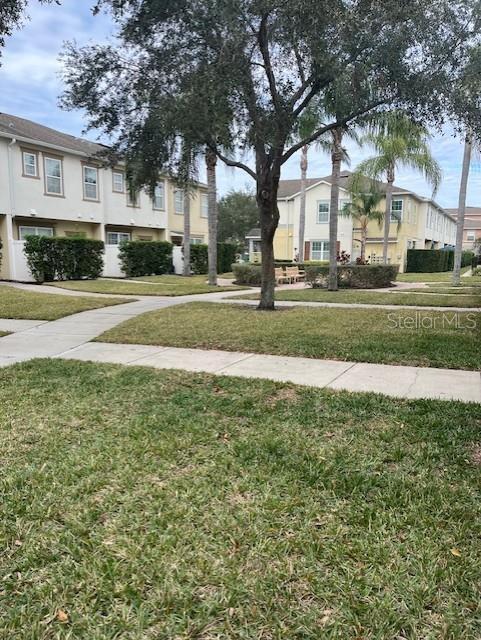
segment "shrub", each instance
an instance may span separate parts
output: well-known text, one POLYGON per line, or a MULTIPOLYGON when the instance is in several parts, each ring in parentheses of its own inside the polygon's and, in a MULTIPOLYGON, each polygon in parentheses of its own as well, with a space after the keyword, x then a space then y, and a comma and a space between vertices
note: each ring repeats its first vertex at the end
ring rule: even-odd
POLYGON ((461 264, 462 268, 466 267, 471 266, 473 261, 475 257, 475 254, 471 251, 463 251, 462 256, 461 264))
POLYGON ((454 252, 442 250, 416 249, 409 249, 407 252, 407 266, 406 271, 413 273, 424 273, 449 271, 454 257, 454 252))
MULTIPOLYGON (((349 264, 349 265, 338 265, 338 286, 342 288, 354 288, 363 289, 389 287, 396 280, 398 272, 398 265, 367 265, 349 264)), ((306 283, 315 288, 323 288, 327 287, 329 272, 329 266, 308 266, 306 269, 306 283)))
POLYGON ((134 277, 152 275, 161 275, 167 273, 171 273, 173 269, 172 260, 172 253, 173 245, 165 241, 125 241, 120 243, 119 250, 119 258, 122 272, 128 277, 134 277))
POLYGON ((2 251, 3 245, 1 237, 0 240, 0 269, 1 271, 2 259, 2 251))
POLYGON ((207 274, 208 270, 208 246, 205 244, 192 244, 190 250, 191 270, 193 274, 198 275, 203 274, 207 274))
POLYGON ((235 262, 236 258, 236 254, 239 253, 239 246, 235 244, 231 243, 217 243, 217 269, 220 274, 229 272, 231 269, 231 265, 235 262))
POLYGON ((83 238, 75 238, 28 236, 25 241, 24 252, 26 256, 28 266, 35 280, 39 282, 52 281, 56 279, 62 280, 95 279, 101 275, 103 268, 103 257, 104 245, 102 241, 83 238))
MULTIPOLYGON (((225 273, 231 270, 231 266, 235 261, 238 245, 230 243, 217 243, 217 273, 225 273)), ((191 268, 193 273, 197 275, 208 273, 208 245, 204 244, 198 244, 194 245, 191 245, 191 268)))
POLYGON ((261 265, 257 264, 249 263, 237 263, 232 265, 232 270, 234 274, 235 281, 239 284, 242 284, 258 286, 261 284, 261 265))

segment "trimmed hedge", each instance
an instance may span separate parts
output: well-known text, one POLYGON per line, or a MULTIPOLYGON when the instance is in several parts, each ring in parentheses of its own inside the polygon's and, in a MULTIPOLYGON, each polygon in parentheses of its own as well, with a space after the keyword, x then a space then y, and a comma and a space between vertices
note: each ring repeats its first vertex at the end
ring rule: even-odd
MULTIPOLYGON (((389 287, 397 278, 399 268, 398 265, 385 265, 381 264, 369 265, 347 264, 349 265, 338 265, 338 286, 342 288, 365 289, 389 287)), ((306 283, 315 288, 327 288, 329 275, 329 266, 310 266, 306 268, 306 283)))
POLYGON ((103 259, 104 245, 103 241, 81 238, 27 236, 24 248, 28 266, 35 280, 39 282, 63 280, 96 279, 101 275, 104 265, 103 259))
MULTIPOLYGON (((236 254, 238 251, 238 246, 231 243, 217 243, 217 271, 219 274, 229 272, 231 269, 231 265, 235 262, 236 254)), ((193 273, 197 275, 206 274, 208 273, 208 245, 204 244, 195 244, 191 246, 191 268, 193 273)))
POLYGON ((2 252, 3 244, 1 238, 0 239, 0 268, 1 270, 2 260, 3 255, 2 252))
POLYGON ((161 275, 167 273, 171 273, 173 269, 172 257, 173 245, 165 241, 122 241, 119 246, 119 259, 122 271, 128 277, 133 277, 153 275, 161 275))
MULTIPOLYGON (((348 265, 338 265, 338 286, 344 288, 358 288, 363 289, 388 287, 397 279, 398 265, 362 265, 350 264, 348 265)), ((261 266, 253 263, 232 264, 232 269, 237 283, 241 284, 257 286, 261 285, 261 266)), ((305 264, 306 283, 315 288, 322 288, 327 287, 329 272, 329 265, 309 265, 305 264)))
MULTIPOLYGON (((453 250, 435 249, 409 249, 407 252, 407 265, 406 272, 415 273, 427 273, 452 271, 454 268, 454 259, 455 253, 453 250)), ((462 268, 470 265, 474 254, 468 251, 464 251, 462 255, 462 260, 461 264, 462 268)))

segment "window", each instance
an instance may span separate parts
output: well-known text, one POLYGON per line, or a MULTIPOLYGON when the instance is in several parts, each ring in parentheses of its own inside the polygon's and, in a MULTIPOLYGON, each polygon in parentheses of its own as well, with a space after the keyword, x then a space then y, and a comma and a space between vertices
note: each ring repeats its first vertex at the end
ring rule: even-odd
POLYGON ((131 193, 128 189, 127 196, 127 206, 134 207, 138 207, 140 206, 139 199, 139 192, 137 192, 131 193))
POLYGON ((322 261, 329 260, 329 241, 312 241, 311 244, 311 260, 322 261))
POLYGON ((208 218, 209 207, 208 196, 207 194, 201 194, 201 217, 206 218, 208 218))
POLYGON ((182 215, 184 212, 184 192, 185 191, 179 189, 175 190, 174 195, 175 213, 178 214, 182 215))
POLYGON ((23 176, 28 177, 38 178, 38 158, 37 153, 24 151, 23 154, 23 176))
POLYGON ((52 227, 46 227, 24 226, 19 226, 19 240, 24 241, 26 237, 32 235, 36 236, 40 236, 53 237, 54 233, 52 227))
POLYGON ((472 241, 474 242, 476 238, 475 233, 476 232, 472 232, 468 231, 467 234, 467 241, 472 241))
POLYGON ((98 169, 95 167, 84 165, 83 168, 83 191, 84 199, 91 200, 98 200, 98 169))
POLYGON ((326 201, 324 202, 318 202, 317 224, 329 223, 329 219, 330 203, 326 201))
POLYGON ((153 208, 157 210, 165 210, 165 185, 163 181, 159 182, 155 188, 153 202, 153 208))
POLYGON ((117 245, 123 241, 131 241, 131 234, 127 232, 107 232, 107 245, 117 245))
POLYGON ((398 223, 402 221, 403 215, 403 200, 398 199, 396 200, 392 200, 391 209, 391 217, 389 221, 398 223))
POLYGON ((192 245, 203 244, 203 238, 192 238, 191 236, 190 240, 190 244, 192 245))
POLYGON ((62 160, 58 158, 44 157, 45 169, 45 187, 47 195, 56 195, 60 196, 63 195, 63 183, 62 160))
POLYGON ((113 187, 113 191, 117 193, 124 193, 125 189, 125 180, 124 173, 120 171, 114 171, 112 174, 113 187))

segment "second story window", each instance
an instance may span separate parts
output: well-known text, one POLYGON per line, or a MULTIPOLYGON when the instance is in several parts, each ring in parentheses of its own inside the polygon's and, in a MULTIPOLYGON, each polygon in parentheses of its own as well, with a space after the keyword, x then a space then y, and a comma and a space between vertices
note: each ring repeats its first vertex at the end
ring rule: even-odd
POLYGON ((44 157, 45 171, 45 190, 47 195, 63 196, 63 181, 62 160, 59 158, 55 158, 46 156, 44 157))
POLYGON ((124 193, 125 189, 125 177, 123 171, 113 171, 112 175, 113 187, 113 191, 116 193, 124 193))
POLYGON ((397 200, 392 200, 391 209, 391 214, 390 221, 393 223, 397 223, 402 222, 403 216, 403 200, 399 199, 395 199, 397 200))
POLYGON ((39 178, 38 169, 38 158, 37 153, 28 151, 23 151, 23 175, 26 177, 39 178))
POLYGON ((98 168, 91 166, 83 165, 83 193, 84 199, 97 201, 99 199, 98 186, 98 168))
POLYGON ((163 180, 157 184, 154 193, 153 204, 153 208, 157 210, 165 210, 165 186, 163 180))
POLYGON ((128 188, 127 195, 127 206, 132 207, 140 207, 140 195, 138 191, 134 192, 131 192, 128 188))
POLYGON ((330 202, 324 201, 322 202, 318 202, 317 223, 320 224, 329 223, 330 202))
POLYGON ((184 191, 180 189, 176 189, 174 193, 175 213, 178 214, 183 215, 184 213, 184 191))
POLYGON ((201 194, 201 217, 206 218, 208 218, 209 207, 208 196, 207 194, 201 194))

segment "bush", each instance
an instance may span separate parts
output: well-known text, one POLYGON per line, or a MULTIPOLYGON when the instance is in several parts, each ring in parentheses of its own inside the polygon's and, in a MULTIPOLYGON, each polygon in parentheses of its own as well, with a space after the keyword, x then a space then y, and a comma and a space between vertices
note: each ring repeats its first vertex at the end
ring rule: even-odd
POLYGON ((125 241, 120 243, 119 250, 119 258, 122 272, 128 277, 133 277, 153 275, 161 275, 167 273, 171 273, 173 269, 172 258, 173 245, 165 241, 125 241))
MULTIPOLYGON (((231 266, 235 261, 238 250, 238 245, 231 243, 217 243, 217 272, 220 274, 228 272, 231 270, 231 266)), ((197 275, 208 273, 208 245, 204 244, 191 245, 191 268, 193 273, 197 275)))
POLYGON ((102 241, 83 238, 65 238, 34 236, 27 236, 24 248, 28 266, 34 278, 37 282, 60 280, 94 279, 100 276, 104 267, 103 258, 104 245, 102 241))
POLYGON ((2 254, 3 256, 2 252, 3 244, 1 238, 0 239, 0 269, 1 271, 2 259, 2 254))
POLYGON ((193 274, 197 275, 204 274, 208 274, 208 246, 205 244, 194 244, 190 246, 190 250, 191 270, 193 274))
POLYGON ((419 249, 409 249, 407 252, 407 266, 406 271, 412 273, 423 273, 440 272, 452 270, 454 263, 454 251, 419 249))
POLYGON ((217 269, 219 274, 226 273, 231 270, 231 265, 235 262, 236 258, 236 254, 239 253, 239 246, 235 244, 231 243, 217 243, 217 269))
MULTIPOLYGON (((352 288, 363 289, 389 287, 396 280, 398 272, 398 265, 365 265, 349 264, 349 265, 338 265, 338 286, 342 288, 352 288)), ((329 266, 308 266, 306 269, 306 283, 315 288, 326 288, 328 283, 329 270, 329 266)))
POLYGON ((261 282, 261 265, 250 263, 237 263, 232 265, 232 270, 234 274, 235 281, 239 284, 244 284, 249 285, 260 286, 261 282))
POLYGON ((471 266, 473 261, 475 257, 475 254, 471 251, 463 251, 462 255, 461 266, 462 268, 466 267, 471 266))

